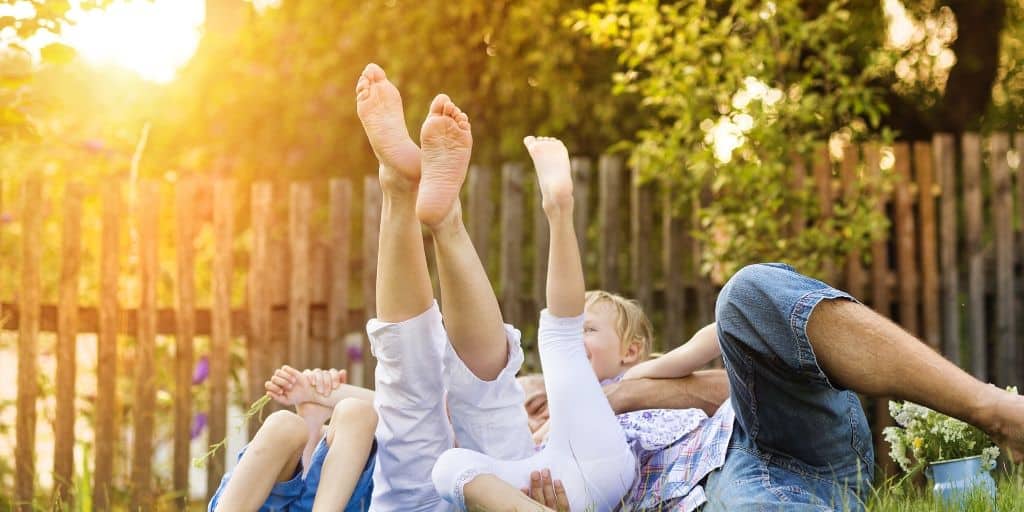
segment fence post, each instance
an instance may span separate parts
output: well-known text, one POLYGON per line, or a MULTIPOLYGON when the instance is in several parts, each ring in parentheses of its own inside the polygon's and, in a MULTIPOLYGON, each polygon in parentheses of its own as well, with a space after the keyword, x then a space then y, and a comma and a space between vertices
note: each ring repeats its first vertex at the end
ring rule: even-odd
POLYGON ((35 451, 36 405, 38 395, 38 345, 40 294, 40 272, 42 208, 41 182, 38 176, 32 175, 24 185, 22 212, 22 261, 19 310, 16 443, 15 450, 15 509, 19 511, 34 511, 35 451))
MULTIPOLYGON (((852 207, 860 193, 860 181, 857 175, 857 168, 858 162, 857 147, 848 143, 844 149, 843 159, 840 166, 843 185, 844 200, 848 207, 852 207)), ((845 285, 848 292, 859 300, 863 300, 865 292, 865 271, 860 250, 851 250, 847 256, 845 267, 845 285)))
MULTIPOLYGON (((830 154, 827 147, 820 147, 813 155, 813 169, 814 181, 820 209, 819 222, 824 222, 833 217, 834 201, 832 183, 832 166, 830 154)), ((827 282, 835 282, 837 275, 834 260, 830 257, 823 262, 822 269, 822 274, 827 282)))
POLYGON ((289 232, 290 259, 291 263, 289 306, 289 339, 288 364, 296 368, 308 368, 310 361, 309 323, 310 319, 309 304, 309 295, 310 291, 309 278, 310 246, 311 188, 308 183, 292 183, 290 187, 289 232))
POLYGON ((654 191, 649 183, 641 183, 640 171, 635 167, 632 171, 631 188, 631 226, 631 278, 633 283, 634 297, 640 304, 644 310, 649 312, 653 311, 653 294, 652 249, 654 217, 652 204, 654 200, 654 191))
MULTIPOLYGON (((372 318, 376 316, 376 264, 378 259, 380 223, 383 197, 379 181, 377 176, 365 176, 364 181, 364 217, 363 240, 363 292, 366 318, 372 318)), ((364 335, 361 353, 363 385, 371 389, 374 385, 375 359, 370 349, 368 336, 364 335)))
POLYGON ((989 153, 992 190, 992 216, 994 228, 996 291, 995 322, 996 365, 995 372, 995 381, 1002 386, 1020 384, 1019 368, 1017 364, 1017 347, 1015 317, 1015 285, 1014 280, 1013 201, 1007 154, 1009 147, 1009 136, 1004 133, 996 133, 991 136, 989 153))
POLYGON ((930 144, 917 142, 914 145, 914 155, 915 171, 917 182, 920 225, 920 249, 922 322, 920 334, 930 347, 941 352, 941 334, 939 278, 937 264, 937 258, 934 172, 930 144))
POLYGON ((500 269, 501 296, 501 308, 506 322, 515 325, 522 321, 520 308, 522 264, 524 201, 524 166, 518 163, 506 163, 502 168, 501 240, 500 269))
POLYGON ((617 293, 622 291, 619 279, 619 257, 621 249, 622 220, 620 216, 622 206, 624 199, 622 195, 623 167, 623 161, 620 156, 610 155, 602 155, 599 161, 598 169, 599 179, 599 195, 600 235, 599 239, 600 249, 599 255, 600 285, 603 290, 617 293))
POLYGON ((177 332, 176 346, 174 445, 173 476, 174 490, 186 493, 178 499, 178 507, 187 507, 188 501, 190 454, 190 438, 192 415, 192 388, 191 378, 194 361, 195 307, 195 295, 194 220, 196 185, 192 179, 179 181, 175 188, 175 196, 177 276, 177 306, 176 310, 177 332))
POLYGON ((572 157, 571 162, 573 181, 574 211, 574 225, 585 270, 588 259, 587 245, 588 231, 590 219, 589 205, 592 176, 592 168, 590 159, 583 157, 572 157))
POLYGON ((56 383, 57 387, 55 427, 54 476, 54 503, 63 503, 71 507, 72 501, 75 430, 75 388, 77 351, 79 272, 81 252, 81 213, 83 190, 81 183, 71 182, 65 187, 62 244, 62 261, 57 345, 56 350, 57 362, 56 383))
POLYGON ((665 329, 662 338, 664 351, 672 350, 683 343, 686 334, 685 330, 686 294, 683 270, 688 257, 686 244, 688 224, 684 217, 676 214, 676 200, 675 193, 679 191, 667 179, 662 184, 662 229, 663 257, 665 296, 665 329))
POLYGON ((493 220, 494 204, 492 191, 493 185, 493 169, 488 166, 473 165, 470 169, 467 183, 468 193, 468 228, 471 239, 485 271, 489 269, 489 243, 493 220))
POLYGON ((348 327, 347 323, 349 304, 348 298, 351 258, 351 229, 352 185, 350 180, 331 179, 329 183, 329 220, 328 225, 329 247, 328 251, 329 269, 329 285, 327 303, 327 340, 328 366, 348 370, 348 356, 344 339, 348 327))
POLYGON ((912 203, 913 199, 910 154, 908 143, 897 143, 894 148, 895 152, 895 167, 898 177, 896 187, 895 210, 896 217, 895 221, 897 237, 897 266, 900 303, 900 323, 907 331, 916 336, 920 335, 920 328, 917 309, 918 301, 918 272, 916 264, 915 243, 916 238, 912 203))
MULTIPOLYGON (((249 334, 247 338, 247 353, 248 395, 246 401, 254 400, 263 394, 263 380, 270 376, 271 364, 270 349, 271 311, 270 290, 265 276, 270 272, 269 257, 269 241, 273 187, 269 182, 256 182, 251 187, 251 216, 252 244, 247 283, 248 291, 249 334)), ((248 439, 253 438, 259 426, 257 417, 253 417, 248 423, 248 439)))
POLYGON ((937 168, 935 175, 939 179, 941 191, 940 206, 940 262, 942 270, 942 306, 943 329, 942 345, 944 356, 955 364, 960 365, 960 324, 961 310, 959 293, 960 289, 957 250, 957 224, 958 220, 956 175, 954 147, 955 143, 953 136, 948 134, 941 134, 933 137, 933 160, 937 168))
POLYGON ((138 336, 135 351, 135 390, 133 406, 134 447, 132 457, 132 491, 131 506, 133 510, 151 510, 153 506, 152 483, 153 435, 155 404, 155 365, 156 307, 158 272, 158 252, 159 190, 157 182, 143 181, 138 186, 136 210, 139 236, 139 283, 140 299, 137 317, 138 336))
MULTIPOLYGON (((210 353, 210 383, 209 440, 217 443, 227 435, 227 391, 231 336, 231 307, 232 245, 234 205, 233 196, 233 181, 216 180, 213 187, 214 256, 213 260, 210 353)), ((207 492, 209 500, 217 487, 225 468, 226 452, 220 449, 211 459, 207 469, 207 492)))
POLYGON ((962 144, 963 154, 965 230, 967 241, 966 248, 968 255, 968 312, 969 334, 972 345, 971 350, 971 371, 976 378, 983 381, 988 381, 987 363, 987 343, 985 303, 985 272, 984 249, 982 245, 983 215, 980 136, 975 133, 963 134, 962 144))
POLYGON ((99 330, 97 344, 97 384, 93 502, 95 509, 99 511, 109 510, 112 490, 115 449, 114 445, 117 438, 117 402, 116 393, 118 352, 117 347, 120 308, 118 298, 121 203, 120 182, 115 181, 109 186, 103 187, 102 235, 100 265, 100 293, 99 330))

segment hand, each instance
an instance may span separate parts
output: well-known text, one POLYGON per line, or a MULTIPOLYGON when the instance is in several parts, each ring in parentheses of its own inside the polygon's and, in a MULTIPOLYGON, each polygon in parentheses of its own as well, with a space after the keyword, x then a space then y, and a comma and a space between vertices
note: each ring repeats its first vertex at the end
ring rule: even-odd
POLYGON ((327 370, 316 369, 312 370, 306 370, 302 372, 306 377, 310 385, 321 397, 328 397, 332 391, 347 382, 347 372, 344 370, 329 369, 327 370))
POLYGON ((549 468, 541 471, 533 471, 531 474, 530 489, 520 489, 525 494, 532 499, 557 512, 569 512, 569 504, 563 484, 560 480, 556 480, 552 481, 549 468))

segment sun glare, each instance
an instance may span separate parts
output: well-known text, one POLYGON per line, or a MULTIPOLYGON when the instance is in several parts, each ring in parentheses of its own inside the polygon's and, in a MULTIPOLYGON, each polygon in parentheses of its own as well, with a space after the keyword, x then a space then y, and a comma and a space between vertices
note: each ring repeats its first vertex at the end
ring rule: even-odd
POLYGON ((177 70, 187 62, 195 52, 198 45, 205 12, 203 0, 117 0, 104 9, 87 11, 75 10, 70 17, 76 21, 75 25, 66 28, 63 38, 87 60, 95 63, 112 64, 133 70, 145 79, 162 83, 168 82, 173 79, 177 70))

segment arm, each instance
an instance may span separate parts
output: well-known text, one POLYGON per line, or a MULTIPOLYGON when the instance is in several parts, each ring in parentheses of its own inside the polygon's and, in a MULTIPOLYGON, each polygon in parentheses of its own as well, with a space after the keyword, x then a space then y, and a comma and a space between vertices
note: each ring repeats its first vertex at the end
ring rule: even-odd
POLYGON ((686 377, 670 379, 646 379, 624 380, 618 383, 605 386, 605 392, 616 414, 648 409, 673 409, 700 408, 711 416, 730 395, 728 379, 724 370, 705 370, 696 372, 686 377))
POLYGON ((623 380, 646 378, 659 379, 684 377, 694 372, 721 355, 721 351, 718 342, 715 322, 701 329, 686 343, 661 357, 641 363, 627 371, 623 376, 623 380))

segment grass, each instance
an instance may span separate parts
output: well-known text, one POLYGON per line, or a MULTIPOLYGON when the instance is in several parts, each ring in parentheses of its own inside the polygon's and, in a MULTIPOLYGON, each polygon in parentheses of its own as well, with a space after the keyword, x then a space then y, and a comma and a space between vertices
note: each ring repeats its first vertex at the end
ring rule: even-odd
POLYGON ((994 509, 991 501, 985 495, 975 494, 967 497, 963 508, 958 509, 944 505, 933 496, 930 486, 915 485, 909 481, 899 482, 893 480, 878 488, 867 504, 868 510, 882 512, 930 512, 942 510, 961 510, 965 512, 992 512, 993 510, 1001 512, 1024 511, 1024 465, 1019 465, 1009 473, 993 474, 997 481, 997 497, 994 509))

